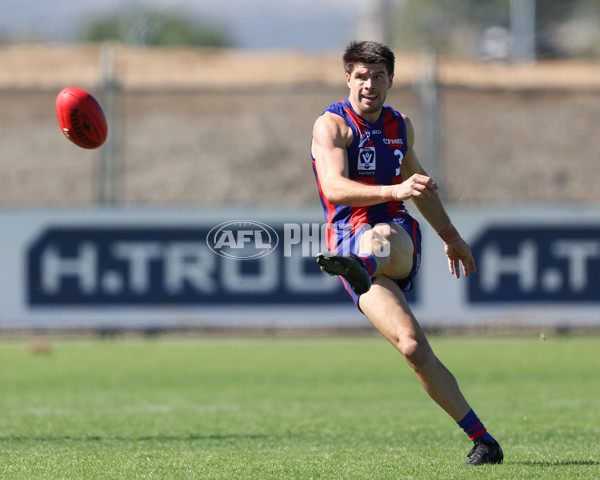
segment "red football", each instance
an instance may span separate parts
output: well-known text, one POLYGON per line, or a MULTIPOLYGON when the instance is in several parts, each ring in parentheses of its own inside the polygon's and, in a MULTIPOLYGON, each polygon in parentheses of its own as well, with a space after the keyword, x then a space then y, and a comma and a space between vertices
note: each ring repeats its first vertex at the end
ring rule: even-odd
POLYGON ((69 86, 60 91, 56 99, 56 112, 59 125, 65 136, 74 143, 80 147, 87 149, 92 149, 100 147, 107 138, 108 128, 105 116, 101 106, 91 94, 85 90, 77 87, 69 86))

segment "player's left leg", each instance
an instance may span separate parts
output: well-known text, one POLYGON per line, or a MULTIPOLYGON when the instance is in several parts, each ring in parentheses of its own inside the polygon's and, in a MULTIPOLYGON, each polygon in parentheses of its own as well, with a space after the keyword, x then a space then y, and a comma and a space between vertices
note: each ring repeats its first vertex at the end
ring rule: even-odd
POLYGON ((501 463, 503 459, 502 448, 489 434, 462 394, 454 377, 434 354, 424 333, 412 312, 396 279, 410 279, 416 272, 415 262, 419 247, 418 224, 409 229, 412 233, 396 224, 377 226, 361 235, 358 255, 319 255, 317 261, 323 270, 329 273, 343 276, 357 295, 352 295, 359 307, 374 325, 399 351, 413 369, 418 379, 427 392, 461 427, 474 443, 467 465, 480 465, 486 463, 501 463), (372 286, 370 276, 376 276, 372 286))
POLYGON ((375 279, 369 292, 359 297, 359 307, 372 323, 394 347, 398 350, 413 369, 419 381, 431 398, 448 413, 474 442, 473 450, 468 454, 469 460, 463 465, 481 465, 487 463, 503 463, 503 453, 501 447, 487 431, 464 397, 454 376, 435 355, 422 329, 413 314, 401 290, 395 281, 384 275, 380 275, 375 279))
POLYGON ((435 355, 421 327, 412 312, 402 292, 395 281, 386 276, 381 275, 376 278, 369 292, 361 296, 359 300, 359 307, 371 322, 394 347, 398 350, 413 369, 419 381, 433 400, 437 403, 457 422, 466 416, 471 408, 462 394, 454 377, 435 355))

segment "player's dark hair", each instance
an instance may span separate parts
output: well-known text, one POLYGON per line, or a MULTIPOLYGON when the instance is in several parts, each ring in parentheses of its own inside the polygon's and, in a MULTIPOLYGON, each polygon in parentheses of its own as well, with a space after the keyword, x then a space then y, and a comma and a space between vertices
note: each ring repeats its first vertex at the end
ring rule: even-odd
POLYGON ((344 69, 347 74, 351 74, 354 68, 357 63, 370 64, 378 64, 382 63, 386 65, 387 73, 391 76, 394 72, 394 66, 395 58, 393 53, 389 47, 381 43, 373 41, 362 41, 358 42, 354 41, 349 44, 344 53, 343 58, 344 69))

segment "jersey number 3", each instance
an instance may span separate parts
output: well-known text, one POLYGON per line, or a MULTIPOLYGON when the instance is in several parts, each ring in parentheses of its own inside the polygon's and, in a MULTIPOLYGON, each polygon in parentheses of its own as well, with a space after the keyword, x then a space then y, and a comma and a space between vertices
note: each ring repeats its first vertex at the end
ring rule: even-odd
POLYGON ((398 157, 398 167, 397 167, 395 172, 395 176, 399 176, 401 175, 400 171, 400 167, 401 167, 404 155, 400 149, 395 149, 394 154, 394 156, 398 157))

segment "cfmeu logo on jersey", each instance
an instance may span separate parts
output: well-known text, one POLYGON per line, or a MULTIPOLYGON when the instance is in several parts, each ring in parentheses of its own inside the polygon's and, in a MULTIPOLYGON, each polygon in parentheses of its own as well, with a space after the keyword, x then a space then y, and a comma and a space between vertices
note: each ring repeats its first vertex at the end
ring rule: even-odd
POLYGON ((274 251, 278 244, 279 240, 276 231, 270 226, 260 222, 254 221, 231 221, 222 223, 211 229, 206 238, 208 247, 216 254, 227 258, 245 260, 262 257, 274 251))

